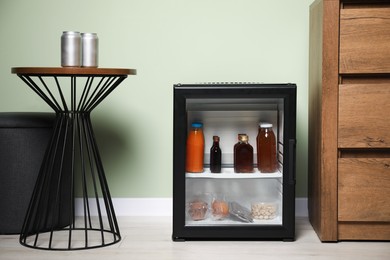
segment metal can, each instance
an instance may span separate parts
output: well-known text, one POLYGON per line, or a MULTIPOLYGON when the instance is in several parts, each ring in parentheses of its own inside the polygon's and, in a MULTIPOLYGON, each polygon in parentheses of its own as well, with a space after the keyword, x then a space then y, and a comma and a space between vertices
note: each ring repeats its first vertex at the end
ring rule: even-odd
POLYGON ((81 33, 82 49, 82 67, 98 67, 98 38, 96 33, 81 33))
POLYGON ((64 31, 61 37, 61 66, 64 67, 79 67, 81 64, 81 37, 79 32, 73 31, 64 31))

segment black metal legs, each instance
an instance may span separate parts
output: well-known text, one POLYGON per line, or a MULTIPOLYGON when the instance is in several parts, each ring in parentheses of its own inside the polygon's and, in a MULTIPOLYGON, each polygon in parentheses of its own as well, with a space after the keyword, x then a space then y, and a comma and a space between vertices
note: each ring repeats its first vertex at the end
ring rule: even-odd
POLYGON ((52 250, 73 250, 93 248, 107 246, 119 242, 121 238, 106 178, 91 124, 90 113, 124 78, 102 78, 96 86, 92 84, 94 78, 88 78, 85 82, 81 95, 77 93, 76 78, 72 76, 70 92, 71 104, 66 104, 66 98, 59 85, 59 81, 55 78, 57 93, 61 102, 57 102, 43 79, 39 77, 41 88, 30 76, 21 78, 56 111, 57 117, 52 138, 46 152, 26 216, 20 236, 20 243, 28 247, 52 250), (77 202, 74 198, 80 198, 77 202))

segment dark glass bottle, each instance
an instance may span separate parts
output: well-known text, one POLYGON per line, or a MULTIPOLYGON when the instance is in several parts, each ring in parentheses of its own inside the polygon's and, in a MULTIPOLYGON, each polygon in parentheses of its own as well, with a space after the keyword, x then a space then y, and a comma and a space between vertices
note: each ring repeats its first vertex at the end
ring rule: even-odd
POLYGON ((245 134, 240 134, 239 137, 239 141, 234 147, 234 171, 237 173, 253 173, 253 148, 248 142, 249 137, 245 134))
POLYGON ((220 138, 217 136, 213 136, 213 144, 210 150, 210 169, 211 173, 221 173, 221 165, 222 153, 219 144, 220 138))
POLYGON ((237 172, 237 166, 236 168, 237 164, 236 148, 241 142, 241 135, 246 135, 244 134, 239 134, 237 135, 238 141, 234 146, 233 151, 233 157, 234 161, 233 164, 234 168, 234 172, 237 172))

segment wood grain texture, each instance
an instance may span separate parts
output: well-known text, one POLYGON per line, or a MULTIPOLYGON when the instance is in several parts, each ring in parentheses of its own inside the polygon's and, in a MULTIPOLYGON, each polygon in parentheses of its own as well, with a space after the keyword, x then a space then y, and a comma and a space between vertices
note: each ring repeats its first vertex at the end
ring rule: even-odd
POLYGON ((349 163, 346 172, 352 171, 352 167, 358 167, 364 181, 369 183, 373 182, 381 188, 364 185, 349 175, 339 172, 338 162, 348 162, 342 160, 369 160, 390 160, 390 123, 387 119, 390 112, 389 98, 390 80, 390 19, 388 1, 346 0, 318 0, 311 5, 310 16, 309 110, 309 218, 321 241, 335 241, 347 239, 388 239, 388 230, 380 231, 378 235, 365 233, 372 223, 382 223, 385 228, 388 223, 388 210, 384 210, 375 216, 363 211, 362 201, 371 203, 371 209, 380 210, 379 203, 389 207, 389 199, 382 192, 388 193, 388 183, 379 181, 388 178, 388 174, 382 172, 377 179, 367 179, 366 174, 371 172, 370 168, 362 168, 360 163, 349 163), (359 191, 363 190, 367 198, 361 198, 359 191), (339 222, 339 218, 348 220, 349 222, 339 222), (360 211, 356 213, 354 206, 360 211), (370 201, 378 199, 375 203, 370 201), (349 223, 353 218, 353 224, 349 223))
POLYGON ((115 75, 115 76, 120 75, 136 75, 136 69, 112 68, 98 68, 76 67, 15 67, 11 69, 11 73, 25 75, 56 75, 60 76, 75 75, 115 75))
POLYGON ((338 86, 338 55, 339 1, 317 1, 311 6, 310 51, 309 94, 310 98, 309 107, 310 114, 309 135, 309 210, 311 223, 322 241, 337 241, 337 210, 334 209, 337 204, 337 110, 338 94, 337 90, 338 86))
POLYGON ((308 91, 309 99, 308 105, 309 121, 308 130, 309 134, 308 159, 308 206, 310 222, 320 238, 322 234, 321 216, 321 187, 320 183, 321 173, 321 143, 322 145, 321 124, 322 86, 322 45, 323 37, 322 33, 323 21, 323 1, 315 1, 310 7, 310 25, 309 48, 309 87, 308 91))
MULTIPOLYGON (((390 222, 383 223, 379 222, 370 223, 372 222, 339 222, 339 233, 338 235, 340 240, 390 240, 390 222)), ((387 259, 388 255, 384 258, 382 259, 387 259)), ((356 257, 359 258, 361 257, 356 257)))
POLYGON ((338 163, 338 221, 345 221, 380 222, 390 222, 390 201, 388 197, 390 193, 390 158, 341 158, 338 163))
POLYGON ((346 9, 341 9, 340 16, 340 74, 353 73, 390 73, 390 53, 389 49, 390 35, 390 7, 384 8, 368 8, 346 9))
POLYGON ((339 148, 390 148, 390 120, 387 120, 390 114, 390 83, 385 84, 344 84, 339 86, 339 109, 338 142, 339 148))
POLYGON ((283 259, 295 260, 310 259, 341 259, 346 260, 350 259, 359 260, 387 259, 390 254, 389 242, 356 242, 352 241, 347 243, 321 243, 306 218, 297 218, 296 225, 297 234, 295 242, 269 241, 204 241, 182 242, 172 242, 171 237, 172 228, 171 217, 155 217, 145 216, 143 217, 118 217, 122 238, 121 242, 111 246, 97 249, 75 251, 71 252, 65 251, 56 251, 36 250, 24 247, 19 244, 18 235, 0 235, 0 259, 5 260, 70 260, 107 260, 126 260, 130 259, 141 260, 213 260, 217 259, 230 260, 244 259, 249 260, 270 259, 274 260, 283 259))

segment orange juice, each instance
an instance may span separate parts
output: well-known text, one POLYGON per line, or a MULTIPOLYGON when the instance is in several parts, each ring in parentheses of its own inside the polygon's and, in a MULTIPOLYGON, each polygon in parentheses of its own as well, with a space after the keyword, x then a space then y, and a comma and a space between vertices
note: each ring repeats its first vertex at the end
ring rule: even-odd
POLYGON ((190 131, 187 138, 186 151, 186 172, 195 173, 199 173, 204 171, 204 144, 203 123, 192 123, 190 131))

